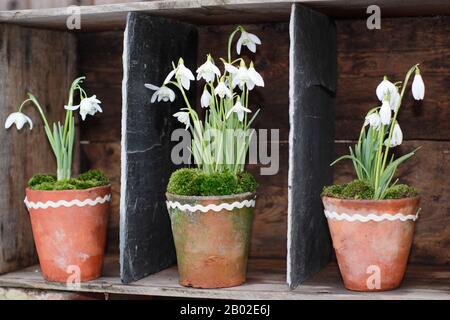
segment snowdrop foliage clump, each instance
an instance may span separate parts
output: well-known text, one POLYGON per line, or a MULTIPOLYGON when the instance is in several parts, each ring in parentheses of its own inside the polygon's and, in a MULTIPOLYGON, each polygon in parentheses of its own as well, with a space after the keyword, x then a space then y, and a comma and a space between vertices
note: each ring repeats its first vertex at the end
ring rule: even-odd
POLYGON ((352 160, 357 176, 359 180, 368 182, 375 189, 374 199, 383 199, 388 188, 396 184, 398 180, 393 181, 395 173, 399 165, 413 156, 417 149, 407 154, 395 159, 390 149, 402 144, 403 140, 403 134, 398 119, 398 115, 405 93, 408 83, 413 73, 415 74, 412 86, 412 94, 415 100, 423 100, 425 91, 425 87, 418 65, 414 65, 407 73, 403 82, 392 82, 385 76, 376 89, 376 95, 381 105, 370 110, 365 118, 364 124, 361 130, 358 142, 353 148, 349 147, 350 153, 336 160, 332 165, 343 159, 348 159, 352 160))
POLYGON ((50 126, 42 108, 35 96, 30 93, 28 94, 29 98, 22 102, 17 112, 10 114, 6 120, 4 128, 9 129, 14 123, 19 131, 22 129, 27 122, 32 130, 33 126, 32 120, 21 111, 29 101, 37 109, 44 123, 44 128, 49 142, 56 159, 57 165, 57 177, 58 181, 70 179, 71 175, 72 160, 75 131, 75 122, 73 112, 78 109, 83 122, 88 114, 92 116, 99 112, 103 112, 100 106, 101 102, 95 95, 89 97, 81 85, 85 77, 81 77, 74 80, 71 86, 67 104, 64 108, 67 110, 64 124, 57 122, 50 126), (74 105, 74 96, 77 91, 79 93, 80 101, 79 105, 74 105))
POLYGON ((227 171, 236 173, 243 172, 245 162, 253 132, 250 127, 259 111, 250 105, 249 95, 255 87, 264 87, 264 80, 255 68, 254 63, 245 61, 240 55, 244 47, 254 53, 261 41, 257 36, 246 31, 243 27, 239 26, 231 34, 228 40, 228 58, 216 60, 208 54, 205 62, 196 69, 196 80, 203 82, 203 88, 200 103, 201 108, 204 112, 204 121, 200 120, 200 116, 187 97, 187 92, 191 87, 189 83, 195 79, 194 75, 184 64, 184 60, 180 58, 177 65, 173 64, 173 70, 167 75, 161 87, 151 84, 144 85, 154 92, 150 102, 161 101, 175 101, 175 96, 169 86, 178 89, 180 93, 185 106, 173 115, 180 122, 185 125, 186 130, 190 129, 192 136, 192 145, 191 150, 198 167, 207 173, 211 173, 227 171), (240 33, 240 37, 236 43, 236 50, 238 57, 232 58, 232 49, 234 37, 240 33))

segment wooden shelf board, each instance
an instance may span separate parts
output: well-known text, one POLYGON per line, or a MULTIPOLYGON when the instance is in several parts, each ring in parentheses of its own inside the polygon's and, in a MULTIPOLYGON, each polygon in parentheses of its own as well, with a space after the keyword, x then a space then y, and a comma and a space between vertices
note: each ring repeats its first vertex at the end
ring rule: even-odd
MULTIPOLYGON (((450 14, 450 7, 447 0, 431 0, 427 1, 419 0, 357 0, 353 1, 343 0, 295 0, 291 1, 281 0, 159 0, 155 1, 91 6, 81 6, 81 31, 88 31, 124 28, 127 12, 144 12, 199 24, 219 24, 268 22, 285 21, 289 19, 291 4, 297 2, 331 16, 341 18, 367 18, 366 8, 370 5, 380 5, 382 17, 441 15, 450 14)), ((66 21, 69 14, 66 8, 0 11, 0 22, 12 23, 35 27, 67 30, 66 21)))
POLYGON ((289 290, 285 282, 285 260, 250 260, 248 279, 247 283, 238 287, 223 289, 197 289, 181 287, 178 283, 178 276, 176 267, 172 267, 131 284, 122 284, 117 274, 119 269, 117 258, 108 258, 105 264, 105 276, 97 280, 81 284, 81 288, 74 290, 64 284, 47 282, 42 277, 37 266, 0 276, 0 287, 4 287, 68 291, 90 292, 171 297, 221 299, 280 299, 284 300, 297 299, 342 299, 346 300, 359 299, 450 299, 450 269, 445 267, 423 266, 409 266, 405 280, 401 288, 393 291, 377 293, 361 293, 349 291, 343 287, 336 263, 331 263, 316 275, 294 290, 289 290))

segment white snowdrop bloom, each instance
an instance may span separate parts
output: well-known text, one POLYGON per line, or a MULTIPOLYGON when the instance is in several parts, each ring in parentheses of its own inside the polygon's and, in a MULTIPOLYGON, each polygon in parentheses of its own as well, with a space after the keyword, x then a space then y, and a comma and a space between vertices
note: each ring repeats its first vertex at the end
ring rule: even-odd
POLYGON ((177 67, 169 73, 164 81, 164 85, 165 85, 170 82, 173 77, 175 76, 175 78, 181 82, 183 88, 187 90, 189 90, 190 86, 190 81, 196 80, 191 70, 186 67, 185 68, 184 62, 182 58, 180 58, 179 62, 177 67))
POLYGON ((422 78, 420 74, 421 73, 416 72, 412 85, 412 93, 415 100, 423 100, 424 98, 425 90, 425 86, 422 78))
POLYGON ((251 52, 255 53, 256 51, 256 45, 260 45, 261 44, 261 40, 255 35, 244 30, 242 30, 241 35, 237 42, 237 48, 236 46, 237 54, 240 55, 242 46, 246 46, 251 52))
POLYGON ((216 65, 215 66, 211 60, 211 58, 209 54, 207 60, 207 61, 197 69, 197 80, 199 80, 203 78, 206 82, 209 82, 214 81, 215 77, 220 77, 221 73, 219 69, 216 65))
POLYGON ((145 84, 145 87, 151 90, 155 91, 152 96, 151 99, 151 103, 153 103, 157 100, 158 102, 162 100, 162 101, 167 102, 169 101, 172 102, 175 100, 175 94, 173 90, 164 85, 161 87, 156 86, 152 84, 145 84))
POLYGON ((211 105, 213 97, 212 96, 208 91, 209 90, 204 89, 203 93, 201 97, 201 107, 203 108, 207 108, 211 105))
POLYGON ((220 81, 215 90, 214 89, 216 95, 223 99, 226 95, 228 98, 232 98, 231 91, 227 86, 224 81, 220 81))
MULTIPOLYGON (((390 146, 388 147, 395 147, 401 145, 403 140, 403 134, 401 129, 398 123, 397 122, 394 126, 391 139, 390 142, 390 146)), ((387 147, 388 140, 387 141, 386 139, 385 144, 387 147)))
POLYGON ((228 119, 231 115, 233 113, 237 113, 238 118, 241 123, 244 119, 244 113, 250 113, 251 111, 250 109, 246 108, 241 104, 240 99, 238 99, 235 105, 231 108, 227 114, 226 118, 228 119))
POLYGON ((82 99, 79 105, 73 106, 65 106, 66 111, 67 110, 71 110, 73 111, 79 109, 79 112, 83 122, 88 114, 92 116, 96 114, 98 112, 102 113, 102 110, 100 106, 101 101, 96 98, 96 94, 91 97, 82 99))
POLYGON ((190 116, 188 112, 178 112, 173 115, 175 117, 176 117, 179 122, 186 125, 185 129, 186 131, 189 127, 190 123, 190 116))
POLYGON ((378 131, 380 129, 381 125, 381 121, 380 117, 378 113, 372 113, 368 115, 365 118, 364 126, 371 125, 369 126, 378 131))
POLYGON ((32 120, 27 116, 21 112, 14 112, 16 113, 11 113, 7 118, 5 122, 5 129, 9 129, 13 124, 15 124, 17 129, 21 130, 27 122, 30 126, 30 130, 32 130, 33 126, 32 120))

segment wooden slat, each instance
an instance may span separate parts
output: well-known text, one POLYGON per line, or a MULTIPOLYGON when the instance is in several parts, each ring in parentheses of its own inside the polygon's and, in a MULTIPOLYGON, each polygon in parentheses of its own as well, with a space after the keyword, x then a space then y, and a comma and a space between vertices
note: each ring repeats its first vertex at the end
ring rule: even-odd
POLYGON ((450 118, 450 98, 448 94, 448 89, 450 82, 450 39, 447 35, 450 31, 450 16, 445 17, 383 19, 381 30, 367 30, 365 26, 365 20, 343 20, 337 21, 338 38, 338 58, 339 74, 337 96, 336 131, 336 139, 349 140, 357 138, 366 113, 373 107, 380 104, 375 94, 375 90, 384 75, 388 75, 392 80, 403 81, 406 71, 416 63, 420 63, 422 73, 426 86, 425 99, 420 102, 414 101, 409 87, 406 93, 399 119, 405 138, 412 140, 450 140, 450 128, 446 119, 450 118))
POLYGON ((294 287, 322 268, 331 258, 330 236, 324 215, 320 194, 324 185, 332 182, 332 172, 329 165, 333 154, 334 130, 334 97, 336 88, 337 66, 336 33, 334 22, 326 16, 296 4, 292 10, 290 30, 290 104, 289 108, 290 122, 289 148, 288 207, 288 284, 294 287))
MULTIPOLYGON (((117 274, 117 259, 107 259, 108 263, 107 268, 111 268, 116 271, 109 272, 105 270, 106 274, 103 278, 93 281, 81 284, 80 292, 96 292, 116 294, 162 296, 167 297, 248 300, 268 299, 277 300, 329 299, 344 300, 394 300, 435 299, 448 300, 450 296, 450 270, 441 267, 417 266, 413 265, 408 267, 405 279, 401 287, 397 290, 378 293, 361 293, 349 291, 344 288, 336 264, 330 264, 312 278, 308 280, 294 290, 290 290, 285 283, 285 262, 281 260, 250 260, 247 282, 241 286, 225 289, 197 289, 181 287, 178 283, 178 273, 175 266, 128 285, 122 284, 117 274)), ((38 266, 0 276, 0 287, 10 287, 69 291, 71 289, 64 284, 47 282, 42 278, 38 266)))
MULTIPOLYGON (((165 193, 170 174, 179 167, 171 162, 171 151, 176 143, 171 141, 171 133, 182 125, 172 115, 180 109, 179 100, 173 103, 156 102, 150 104, 150 98, 153 93, 144 86, 145 82, 160 85, 172 68, 171 62, 183 57, 187 68, 193 69, 196 63, 197 31, 192 25, 136 13, 130 13, 125 34, 124 56, 123 106, 122 113, 122 135, 120 233, 121 277, 124 282, 134 281, 167 267, 175 262, 175 254, 169 216, 167 210, 165 193), (168 37, 171 41, 165 41, 168 37)), ((195 99, 195 83, 188 93, 188 99, 195 99)))
MULTIPOLYGON (((406 141, 394 152, 398 155, 404 154, 420 146, 422 147, 412 158, 399 167, 398 174, 401 183, 407 183, 419 189, 422 198, 420 207, 422 208, 416 226, 410 261, 414 263, 435 264, 448 265, 449 261, 450 233, 450 197, 450 186, 447 173, 450 172, 450 142, 410 141, 406 141)), ((343 161, 335 167, 335 183, 347 183, 355 178, 353 167, 349 161, 343 161)), ((349 143, 344 142, 336 144, 336 157, 347 154, 349 143)))
MULTIPOLYGON (((26 97, 27 91, 35 94, 45 111, 49 122, 64 120, 65 111, 63 107, 67 100, 68 88, 76 75, 75 56, 76 41, 73 35, 54 31, 35 30, 9 25, 0 25, 0 121, 2 125, 9 113, 16 112, 19 105, 26 97), (47 68, 50 60, 53 68, 47 68)), ((36 259, 31 229, 28 214, 23 203, 26 183, 34 174, 40 173, 55 172, 55 160, 47 140, 39 114, 32 106, 27 106, 23 111, 31 117, 34 122, 34 127, 31 133, 27 126, 19 133, 14 126, 8 132, 2 128, 0 135, 1 146, 0 153, 0 169, 3 174, 0 177, 0 185, 3 191, 0 196, 0 273, 13 270, 35 263, 36 259)), ((78 172, 78 151, 73 163, 74 173, 78 172)))
MULTIPOLYGON (((82 26, 83 30, 124 28, 127 12, 146 12, 167 17, 177 18, 190 22, 204 24, 225 24, 241 22, 250 23, 282 21, 288 21, 291 3, 300 3, 328 15, 335 17, 356 17, 363 18, 367 17, 366 8, 370 5, 380 5, 382 17, 437 15, 450 14, 450 7, 446 0, 430 0, 425 2, 421 0, 411 0, 407 2, 400 0, 361 0, 357 1, 337 0, 295 0, 289 1, 281 0, 186 0, 158 1, 106 4, 97 6, 82 6, 81 11, 83 18, 82 26)), ((53 9, 0 12, 0 21, 22 24, 36 27, 66 29, 67 8, 53 8, 53 9)))

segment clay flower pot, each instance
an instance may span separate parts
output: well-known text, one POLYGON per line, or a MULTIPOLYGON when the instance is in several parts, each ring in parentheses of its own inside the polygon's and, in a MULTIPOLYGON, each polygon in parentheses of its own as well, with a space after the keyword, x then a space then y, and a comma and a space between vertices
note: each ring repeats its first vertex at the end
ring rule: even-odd
POLYGON ((111 186, 105 186, 84 190, 42 191, 27 189, 25 202, 30 214, 32 229, 43 277, 47 280, 55 282, 67 282, 70 277, 75 275, 82 282, 98 278, 101 274, 105 245, 111 197, 111 186))
POLYGON ((340 271, 346 288, 355 291, 382 291, 391 290, 399 287, 404 276, 413 236, 415 222, 418 217, 420 197, 391 200, 348 200, 323 197, 325 211, 340 271))
POLYGON ((221 288, 237 286, 246 281, 247 260, 250 244, 253 215, 253 209, 255 205, 255 193, 245 193, 236 195, 211 197, 180 196, 172 194, 167 194, 167 204, 170 216, 177 256, 179 275, 179 283, 184 286, 199 288, 221 288))

